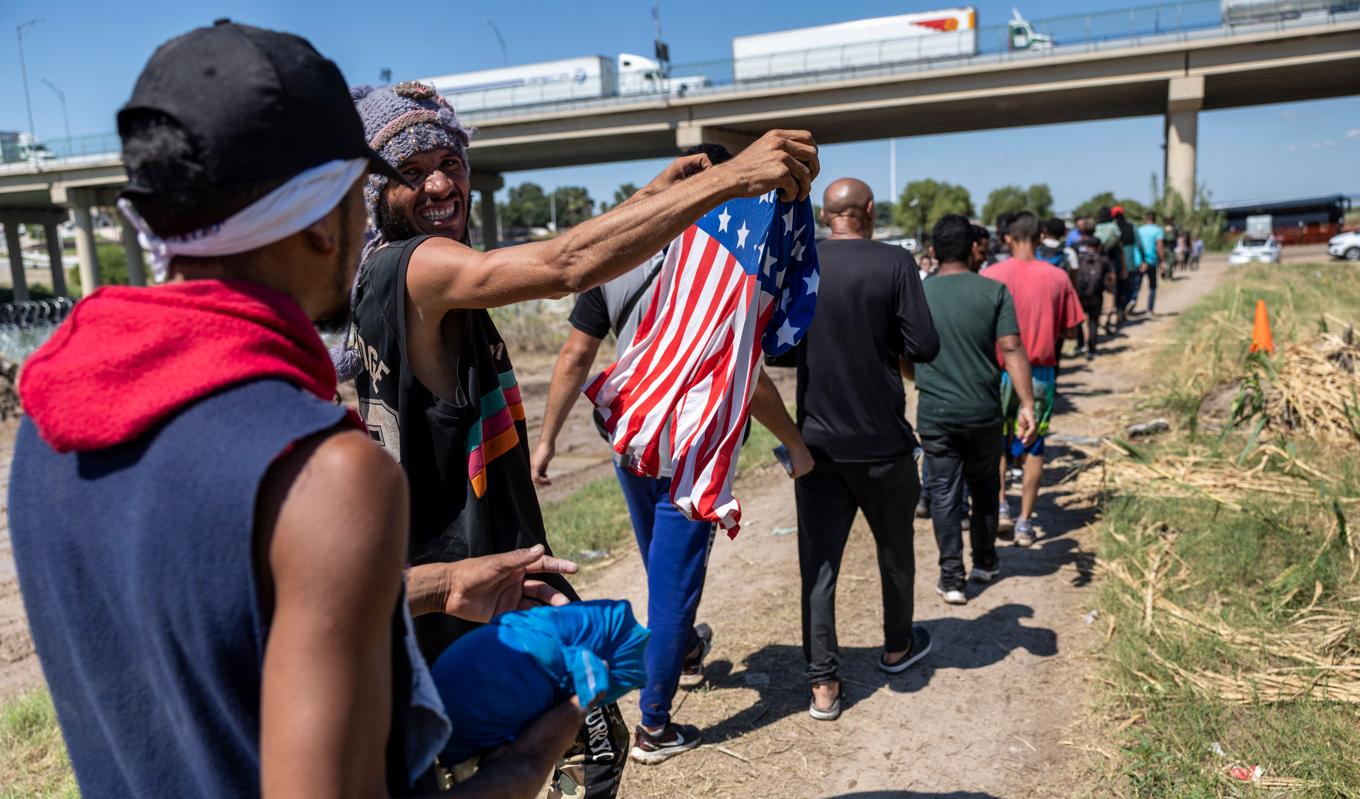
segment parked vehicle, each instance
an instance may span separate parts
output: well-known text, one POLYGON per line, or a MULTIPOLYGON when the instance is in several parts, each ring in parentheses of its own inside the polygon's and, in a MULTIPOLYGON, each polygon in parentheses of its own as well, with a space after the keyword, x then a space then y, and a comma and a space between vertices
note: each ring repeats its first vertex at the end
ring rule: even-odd
POLYGON ((1273 235, 1263 238, 1254 238, 1248 235, 1241 238, 1234 247, 1229 256, 1229 265, 1241 265, 1253 262, 1273 263, 1278 264, 1281 258, 1281 246, 1273 235))
POLYGON ((1353 230, 1340 233, 1328 241, 1328 253, 1334 257, 1341 258, 1351 262, 1360 262, 1360 230, 1353 230))

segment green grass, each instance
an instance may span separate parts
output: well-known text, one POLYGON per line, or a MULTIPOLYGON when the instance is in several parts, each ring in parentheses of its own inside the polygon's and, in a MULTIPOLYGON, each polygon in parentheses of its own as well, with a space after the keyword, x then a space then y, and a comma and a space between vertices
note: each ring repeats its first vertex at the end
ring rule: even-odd
POLYGON ((25 694, 7 701, 0 708, 0 761, 4 779, 0 782, 0 799, 31 799, 35 797, 75 797, 79 795, 49 695, 44 689, 25 694))
MULTIPOLYGON (((1123 732, 1112 733, 1120 755, 1112 778, 1099 789, 1113 796, 1162 797, 1269 796, 1269 791, 1246 792, 1223 777, 1230 764, 1263 765, 1267 775, 1304 781, 1281 796, 1360 797, 1360 713, 1355 705, 1305 698, 1291 701, 1236 704, 1192 688, 1185 674, 1254 675, 1266 669, 1301 666, 1278 644, 1265 645, 1262 638, 1295 629, 1288 626, 1314 602, 1356 620, 1343 632, 1336 651, 1360 653, 1360 572, 1329 500, 1283 500, 1266 496, 1233 497, 1243 505, 1239 513, 1208 499, 1185 499, 1154 495, 1111 497, 1103 507, 1101 560, 1111 568, 1101 592, 1102 623, 1113 625, 1104 651, 1107 711, 1113 720, 1129 720, 1123 732), (1157 573, 1153 594, 1243 637, 1233 640, 1204 628, 1179 623, 1158 609, 1149 627, 1146 616, 1148 574, 1157 573), (1117 578, 1118 569, 1132 576, 1135 587, 1117 578), (1211 751, 1217 742, 1228 756, 1211 751)), ((1256 298, 1266 299, 1278 350, 1317 331, 1324 312, 1352 320, 1360 309, 1360 285, 1353 267, 1329 265, 1245 267, 1176 321, 1172 342, 1161 356, 1167 370, 1148 405, 1177 412, 1181 422, 1176 431, 1144 449, 1149 457, 1189 454, 1231 458, 1244 448, 1247 430, 1204 436, 1193 422, 1205 392, 1242 374, 1256 298)), ((1306 440, 1275 441, 1339 480, 1331 492, 1360 496, 1360 460, 1353 450, 1331 448, 1306 440)), ((1352 535, 1360 533, 1360 519, 1346 519, 1352 535)))

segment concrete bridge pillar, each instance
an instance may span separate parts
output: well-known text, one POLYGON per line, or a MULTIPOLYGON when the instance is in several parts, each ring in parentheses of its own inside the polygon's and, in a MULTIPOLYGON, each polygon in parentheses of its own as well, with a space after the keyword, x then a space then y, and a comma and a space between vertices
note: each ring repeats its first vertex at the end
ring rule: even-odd
POLYGON ((77 199, 72 205, 71 211, 75 229, 75 237, 82 292, 85 297, 91 294, 100 284, 99 264, 91 210, 91 205, 77 199))
POLYGON ((471 176, 470 187, 479 193, 480 207, 480 216, 479 223, 484 249, 488 251, 497 247, 499 242, 498 216, 494 193, 505 185, 503 176, 497 173, 475 173, 471 176))
POLYGON ((1187 205, 1193 204, 1196 175, 1197 115, 1203 105, 1204 91, 1204 76, 1185 76, 1173 78, 1169 81, 1166 120, 1166 147, 1164 185, 1180 194, 1187 205))
POLYGON ((734 156, 756 139, 751 135, 740 131, 682 123, 676 127, 676 147, 681 151, 703 144, 714 144, 723 146, 734 156))
POLYGON ((27 301, 29 297, 24 271, 22 251, 20 244, 19 223, 11 218, 3 223, 11 271, 13 291, 13 300, 18 301, 27 301))
POLYGON ((68 296, 62 253, 61 239, 57 223, 48 221, 44 225, 46 245, 49 257, 53 293, 57 296, 64 297, 68 296))
POLYGON ((143 251, 138 240, 137 232, 128 220, 123 218, 120 226, 122 243, 126 254, 129 284, 133 286, 145 286, 147 282, 143 251))

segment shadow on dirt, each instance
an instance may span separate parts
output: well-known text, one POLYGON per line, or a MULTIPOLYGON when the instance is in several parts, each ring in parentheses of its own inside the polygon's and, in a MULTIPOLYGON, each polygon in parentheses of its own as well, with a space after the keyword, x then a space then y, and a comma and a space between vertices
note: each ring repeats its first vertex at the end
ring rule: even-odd
POLYGON ((847 793, 828 797, 828 799, 1002 799, 992 794, 972 791, 956 791, 943 793, 935 792, 899 791, 884 790, 847 793))
MULTIPOLYGON (((936 672, 945 669, 976 669, 992 666, 1020 648, 1035 656, 1050 657, 1058 653, 1057 633, 1048 628, 1027 626, 1021 621, 1035 615, 1031 606, 1013 603, 997 607, 976 618, 921 618, 919 613, 917 623, 931 632, 932 649, 919 663, 900 675, 883 674, 876 665, 882 653, 881 647, 842 647, 840 652, 844 710, 850 711, 857 701, 884 687, 896 693, 915 693, 927 686, 936 672)), ((751 688, 759 692, 760 701, 703 731, 706 743, 723 743, 792 715, 806 713, 810 697, 801 646, 772 643, 746 657, 738 669, 729 661, 714 661, 705 670, 707 683, 714 689, 751 688)), ((934 608, 923 608, 927 616, 936 612, 934 608)))

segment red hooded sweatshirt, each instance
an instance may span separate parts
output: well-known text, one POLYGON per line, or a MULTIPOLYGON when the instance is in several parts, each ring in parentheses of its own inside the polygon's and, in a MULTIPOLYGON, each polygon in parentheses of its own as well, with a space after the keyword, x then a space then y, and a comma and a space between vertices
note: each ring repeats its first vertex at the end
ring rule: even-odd
POLYGON ((243 281, 194 280, 151 288, 103 287, 76 305, 67 321, 26 361, 18 384, 22 404, 44 440, 58 452, 98 450, 134 440, 197 400, 235 384, 263 378, 281 378, 328 401, 336 396, 336 376, 327 349, 302 309, 288 295, 260 284, 243 281))

